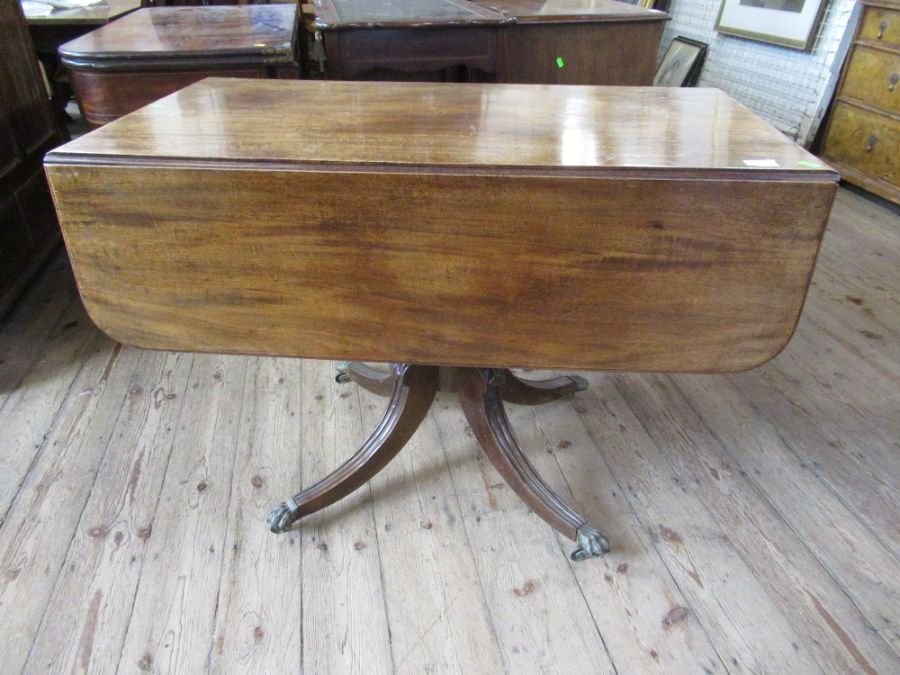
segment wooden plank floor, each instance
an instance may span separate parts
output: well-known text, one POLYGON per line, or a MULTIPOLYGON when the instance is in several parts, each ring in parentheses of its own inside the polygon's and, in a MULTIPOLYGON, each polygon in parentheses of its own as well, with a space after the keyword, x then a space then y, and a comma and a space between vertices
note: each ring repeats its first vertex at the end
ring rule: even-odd
POLYGON ((0 672, 331 673, 899 673, 900 661, 900 216, 844 188, 840 190, 803 318, 790 347, 765 367, 731 376, 588 375, 592 387, 572 400, 534 408, 509 407, 520 441, 549 482, 609 534, 614 550, 606 559, 571 563, 568 543, 524 508, 476 447, 454 396, 442 395, 407 449, 367 487, 281 537, 269 534, 262 519, 273 504, 337 466, 376 424, 383 402, 333 378, 333 364, 299 360, 150 352, 117 345, 94 329, 82 310, 65 259, 60 255, 0 326, 0 672))

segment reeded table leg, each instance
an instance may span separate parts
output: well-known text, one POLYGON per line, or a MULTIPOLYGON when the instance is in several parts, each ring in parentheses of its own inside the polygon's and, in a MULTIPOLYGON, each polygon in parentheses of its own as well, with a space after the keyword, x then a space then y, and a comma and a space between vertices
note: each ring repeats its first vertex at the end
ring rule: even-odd
POLYGON ((406 364, 391 364, 391 398, 385 413, 375 430, 356 454, 332 473, 312 486, 302 491, 274 509, 267 518, 271 531, 277 533, 285 532, 299 517, 313 513, 335 502, 359 488, 387 465, 409 440, 424 418, 435 396, 438 386, 438 368, 431 366, 413 366, 406 364))
POLYGON ((485 453, 516 494, 550 525, 579 544, 571 557, 575 560, 601 555, 609 550, 608 540, 562 500, 545 482, 523 453, 514 436, 501 399, 501 384, 504 372, 488 368, 466 368, 459 372, 459 394, 464 412, 485 453))
POLYGON ((483 450, 515 493, 552 527, 576 541, 579 547, 570 555, 575 561, 601 555, 609 550, 608 540, 562 500, 546 483, 527 459, 516 441, 503 406, 503 401, 533 405, 568 397, 588 386, 581 377, 563 376, 541 381, 522 380, 507 369, 481 368, 444 368, 392 363, 389 372, 379 371, 358 362, 339 364, 336 380, 342 383, 352 381, 374 393, 391 397, 388 407, 379 425, 359 451, 333 473, 275 508, 267 518, 272 533, 284 532, 299 518, 324 508, 357 489, 388 464, 406 443, 424 419, 440 385, 450 391, 458 390, 463 410, 483 450))
POLYGON ((577 392, 587 388, 587 381, 578 376, 561 376, 539 381, 524 380, 519 378, 507 369, 493 369, 500 389, 500 395, 503 400, 514 404, 535 405, 546 403, 573 396, 577 392))

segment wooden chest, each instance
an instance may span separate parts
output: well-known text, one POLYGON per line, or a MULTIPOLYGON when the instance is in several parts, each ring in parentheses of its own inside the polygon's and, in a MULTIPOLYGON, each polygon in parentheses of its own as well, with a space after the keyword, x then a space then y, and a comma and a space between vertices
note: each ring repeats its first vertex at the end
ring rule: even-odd
POLYGON ((836 186, 837 174, 717 89, 342 82, 207 79, 49 153, 46 165, 82 297, 96 324, 120 341, 149 348, 300 356, 335 360, 392 361, 438 365, 678 371, 730 371, 751 368, 779 353, 795 330, 836 186))
POLYGON ((896 203, 900 203, 900 4, 895 0, 862 0, 863 14, 846 63, 828 125, 823 154, 841 173, 845 179, 896 203))

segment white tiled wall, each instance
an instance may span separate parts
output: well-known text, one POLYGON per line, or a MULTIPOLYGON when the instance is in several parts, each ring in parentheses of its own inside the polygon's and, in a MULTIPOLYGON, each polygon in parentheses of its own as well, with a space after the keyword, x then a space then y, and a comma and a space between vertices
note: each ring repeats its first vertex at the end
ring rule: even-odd
POLYGON ((673 38, 680 35, 708 43, 709 49, 698 86, 718 87, 756 112, 794 139, 804 144, 811 142, 834 87, 847 39, 843 39, 856 0, 822 0, 828 3, 812 51, 807 52, 720 34, 714 28, 722 0, 672 0, 668 11, 673 19, 667 24, 661 46, 660 59, 673 38))

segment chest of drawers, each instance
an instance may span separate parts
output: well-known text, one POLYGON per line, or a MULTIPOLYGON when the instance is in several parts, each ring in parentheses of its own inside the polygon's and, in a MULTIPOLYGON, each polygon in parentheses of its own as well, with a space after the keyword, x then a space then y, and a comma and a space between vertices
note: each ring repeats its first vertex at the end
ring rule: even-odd
POLYGON ((845 179, 896 203, 900 203, 900 3, 895 0, 863 0, 863 14, 845 66, 834 107, 829 121, 823 153, 829 162, 839 170, 845 179))

